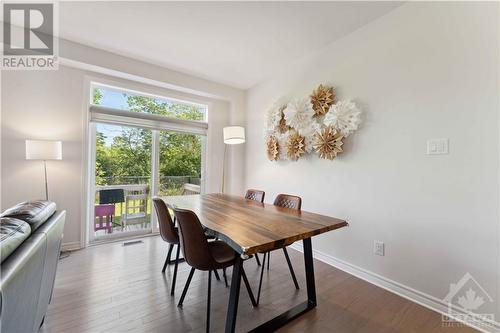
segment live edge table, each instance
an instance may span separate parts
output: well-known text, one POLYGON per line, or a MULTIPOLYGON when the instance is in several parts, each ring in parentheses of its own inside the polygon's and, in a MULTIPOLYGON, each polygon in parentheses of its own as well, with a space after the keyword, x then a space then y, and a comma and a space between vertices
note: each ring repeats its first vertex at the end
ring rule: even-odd
POLYGON ((240 254, 233 268, 232 279, 225 329, 225 333, 231 333, 235 331, 243 260, 249 256, 259 252, 278 249, 291 244, 302 239, 303 243, 307 292, 307 301, 297 305, 282 314, 255 328, 250 332, 272 332, 283 326, 290 321, 312 309, 317 306, 311 237, 323 233, 347 226, 347 222, 343 220, 307 212, 294 210, 248 200, 241 197, 217 193, 201 195, 171 196, 162 198, 169 207, 187 209, 195 212, 200 221, 209 233, 224 241, 240 254))

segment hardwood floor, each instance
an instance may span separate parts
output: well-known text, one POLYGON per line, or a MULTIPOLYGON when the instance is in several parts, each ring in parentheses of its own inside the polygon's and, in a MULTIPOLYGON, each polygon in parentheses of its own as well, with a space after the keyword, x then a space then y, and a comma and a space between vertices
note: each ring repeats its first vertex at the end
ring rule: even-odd
MULTIPOLYGON (((185 262, 179 265, 175 297, 171 297, 169 291, 173 270, 171 266, 165 274, 161 273, 168 246, 158 237, 147 237, 142 239, 143 243, 127 246, 117 243, 95 246, 73 253, 59 262, 53 298, 41 332, 205 332, 207 273, 196 271, 182 309, 176 306, 190 268, 185 262)), ((279 332, 388 332, 475 332, 469 327, 442 328, 441 315, 316 260, 315 262, 318 307, 284 327, 279 332)), ((295 291, 282 251, 273 252, 271 256, 271 270, 265 271, 260 307, 253 309, 245 289, 242 287, 239 304, 237 332, 246 332, 305 299, 305 284, 303 259, 302 254, 290 249, 289 252, 302 290, 295 291)), ((211 332, 223 332, 229 292, 222 281, 212 280, 211 332)), ((257 290, 260 271, 252 258, 244 266, 253 289, 257 290)))

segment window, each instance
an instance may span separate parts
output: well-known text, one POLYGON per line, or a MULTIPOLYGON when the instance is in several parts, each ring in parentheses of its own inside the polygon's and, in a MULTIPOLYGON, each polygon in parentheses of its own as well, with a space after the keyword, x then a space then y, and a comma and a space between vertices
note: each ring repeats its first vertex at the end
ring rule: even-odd
POLYGON ((206 122, 207 106, 199 104, 146 94, 99 84, 92 84, 92 104, 122 110, 141 113, 158 115, 172 118, 206 122))
POLYGON ((141 93, 100 84, 93 83, 90 90, 91 104, 90 109, 92 162, 89 171, 93 178, 93 197, 89 202, 92 219, 89 223, 90 241, 144 234, 158 231, 158 226, 153 219, 151 198, 156 195, 161 196, 201 193, 203 188, 203 182, 205 151, 205 142, 208 124, 206 123, 208 106, 141 93))

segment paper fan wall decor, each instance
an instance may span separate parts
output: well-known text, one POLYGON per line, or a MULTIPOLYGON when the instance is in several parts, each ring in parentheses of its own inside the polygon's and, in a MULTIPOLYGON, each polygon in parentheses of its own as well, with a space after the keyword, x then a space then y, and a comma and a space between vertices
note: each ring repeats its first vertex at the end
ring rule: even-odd
POLYGON ((268 110, 266 116, 266 128, 268 131, 272 131, 278 126, 280 121, 282 117, 282 113, 283 105, 278 105, 276 104, 268 110))
POLYGON ((274 135, 270 135, 267 140, 267 155, 269 160, 271 161, 275 161, 279 159, 279 149, 280 151, 278 139, 274 135))
POLYGON ((341 133, 334 129, 330 125, 322 129, 315 134, 314 141, 314 149, 318 154, 320 158, 332 160, 340 153, 343 152, 342 146, 344 137, 341 133))
POLYGON ((336 101, 336 95, 333 87, 321 84, 310 94, 309 98, 292 98, 287 104, 282 100, 274 104, 266 113, 265 139, 267 156, 270 161, 287 160, 296 161, 307 154, 315 153, 322 159, 334 160, 343 150, 344 140, 360 127, 361 119, 361 112, 354 102, 347 100, 336 101))
POLYGON ((312 106, 308 99, 305 98, 301 99, 294 99, 289 103, 284 111, 284 118, 287 125, 296 130, 299 134, 303 134, 308 131, 313 119, 314 113, 312 106))
POLYGON ((313 92, 310 97, 311 104, 314 111, 314 115, 317 117, 325 115, 328 111, 330 107, 334 102, 335 98, 334 91, 333 87, 328 86, 320 84, 313 92))
POLYGON ((282 134, 286 133, 291 128, 287 125, 284 112, 287 108, 286 106, 283 106, 280 112, 280 121, 278 122, 277 131, 282 134))
POLYGON ((325 126, 331 126, 336 129, 340 131, 346 137, 356 130, 357 130, 361 122, 361 112, 356 106, 354 102, 350 101, 340 101, 333 105, 332 105, 329 111, 325 116, 324 121, 325 126))
POLYGON ((295 161, 297 161, 305 152, 305 137, 302 136, 298 133, 294 133, 288 137, 287 146, 287 154, 290 160, 295 161))

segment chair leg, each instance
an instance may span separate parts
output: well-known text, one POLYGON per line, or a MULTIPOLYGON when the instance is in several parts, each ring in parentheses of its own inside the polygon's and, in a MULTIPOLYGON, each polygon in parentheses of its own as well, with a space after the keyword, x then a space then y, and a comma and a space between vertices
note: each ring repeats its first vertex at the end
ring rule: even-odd
POLYGON ((260 300, 261 288, 263 279, 263 275, 265 267, 266 261, 266 256, 270 253, 268 252, 269 253, 264 253, 263 261, 261 269, 260 279, 259 284, 257 298, 257 302, 256 300, 257 305, 259 304, 260 300))
POLYGON ((248 293, 252 304, 255 308, 258 305, 255 299, 252 291, 250 285, 243 267, 242 268, 242 277, 246 287, 248 293))
POLYGON ((190 271, 189 275, 184 288, 180 299, 177 306, 180 307, 182 307, 183 302, 190 284, 192 278, 195 271, 195 268, 192 267, 190 271))
POLYGON ((176 281, 178 266, 180 250, 180 244, 177 245, 176 259, 174 268, 174 272, 171 289, 171 295, 174 295, 176 281))
POLYGON ((225 286, 228 287, 227 277, 226 273, 226 269, 224 267, 223 270, 223 277, 225 282, 225 286))
POLYGON ((268 254, 268 257, 267 270, 271 269, 270 268, 270 254, 271 252, 266 253, 268 254))
POLYGON ((299 287, 291 262, 286 248, 283 248, 283 251, 287 261, 290 272, 291 275, 296 288, 297 289, 299 289, 299 287))
POLYGON ((215 276, 218 281, 220 281, 220 277, 217 271, 218 270, 213 270, 215 276))
POLYGON ((168 254, 167 255, 164 265, 162 269, 162 273, 164 273, 166 269, 167 265, 171 264, 170 263, 170 259, 172 250, 174 245, 173 244, 169 244, 168 254))
POLYGON ((258 267, 259 266, 261 265, 260 260, 257 253, 256 252, 255 257, 258 267))
POLYGON ((206 328, 206 332, 209 333, 210 331, 210 313, 211 295, 211 271, 208 271, 208 287, 207 306, 207 313, 206 328))

